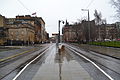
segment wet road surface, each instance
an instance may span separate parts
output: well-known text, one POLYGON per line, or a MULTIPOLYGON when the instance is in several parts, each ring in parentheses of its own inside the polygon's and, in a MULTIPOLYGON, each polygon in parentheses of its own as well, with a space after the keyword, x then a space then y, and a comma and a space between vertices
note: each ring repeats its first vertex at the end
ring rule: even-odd
MULTIPOLYGON (((64 44, 65 46, 65 50, 61 50, 60 54, 58 51, 58 47, 54 44, 51 44, 51 45, 44 54, 29 65, 15 80, 119 80, 120 78, 120 63, 118 59, 115 59, 109 56, 102 55, 92 51, 83 49, 81 48, 66 44, 64 44), (86 57, 89 59, 98 66, 98 68, 89 61, 85 59, 81 56, 77 55, 79 54, 84 55, 86 57), (99 66, 102 70, 98 69, 99 66), (107 77, 105 74, 105 72, 108 75, 107 77), (104 72, 101 71, 103 70, 104 72), (110 76, 111 78, 108 77, 110 76), (70 48, 71 46, 71 50, 70 48), (78 54, 76 54, 77 52, 78 54)), ((11 74, 9 77, 2 79, 5 80, 12 80, 14 76, 11 74)), ((19 69, 15 71, 17 72, 12 73, 14 74, 14 75, 21 71, 21 69, 19 69)))
POLYGON ((9 46, 11 49, 4 51, 0 51, 0 62, 1 60, 2 59, 3 59, 7 57, 8 57, 19 54, 20 53, 31 50, 32 52, 32 50, 36 50, 41 48, 47 46, 47 44, 42 44, 44 45, 40 45, 28 46, 19 46, 21 47, 15 46, 9 46), (13 49, 12 50, 12 48, 13 48, 13 49))
MULTIPOLYGON (((35 50, 33 51, 28 52, 24 54, 18 56, 6 61, 2 62, 0 62, 0 80, 2 79, 5 80, 12 80, 12 78, 21 70, 18 70, 24 67, 25 64, 26 66, 26 63, 30 61, 30 60, 36 56, 45 49, 51 45, 47 45, 47 47, 43 46, 43 47, 38 46, 36 47, 32 47, 30 48, 35 48, 35 50)), ((13 55, 16 55, 18 53, 16 52, 17 53, 13 52, 16 53, 13 55)), ((30 49, 26 48, 29 50, 32 50, 30 49)), ((12 54, 11 52, 10 54, 12 54)))
POLYGON ((117 59, 120 59, 120 48, 107 47, 101 46, 90 45, 84 44, 72 44, 78 46, 83 49, 86 50, 90 50, 96 52, 100 54, 106 55, 117 59))
POLYGON ((53 46, 52 46, 46 54, 40 59, 30 65, 16 80, 93 80, 93 79, 85 69, 70 55, 65 51, 63 51, 59 54, 55 45, 53 46))
MULTIPOLYGON (((86 50, 84 47, 84 49, 80 47, 77 47, 73 45, 68 45, 71 46, 81 54, 82 54, 90 59, 94 62, 101 68, 109 75, 115 80, 120 80, 120 60, 118 59, 113 58, 113 57, 102 55, 102 54, 91 51, 90 50, 86 48, 86 50)), ((86 69, 88 72, 95 73, 90 71, 89 72, 88 68, 86 69)), ((108 51, 107 48, 106 51, 108 51)), ((97 80, 99 79, 94 79, 97 80)), ((114 54, 113 52, 112 54, 114 54)), ((106 80, 105 78, 104 80, 106 80)))

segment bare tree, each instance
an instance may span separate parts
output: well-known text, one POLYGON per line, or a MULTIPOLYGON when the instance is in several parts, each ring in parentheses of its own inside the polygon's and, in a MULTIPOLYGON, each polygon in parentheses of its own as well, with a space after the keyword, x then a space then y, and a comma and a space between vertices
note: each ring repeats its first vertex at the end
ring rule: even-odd
POLYGON ((102 15, 100 11, 99 14, 97 10, 96 9, 94 14, 95 18, 95 22, 97 26, 98 25, 102 24, 102 15))
POLYGON ((120 19, 120 0, 111 0, 112 7, 113 5, 116 10, 116 14, 115 16, 119 21, 120 19))
POLYGON ((102 15, 100 11, 99 14, 97 10, 96 9, 94 14, 95 18, 95 22, 97 26, 98 30, 98 40, 101 41, 102 40, 101 33, 100 28, 101 30, 101 24, 103 23, 102 19, 102 15))
POLYGON ((107 23, 106 19, 102 19, 102 24, 107 24, 107 23))

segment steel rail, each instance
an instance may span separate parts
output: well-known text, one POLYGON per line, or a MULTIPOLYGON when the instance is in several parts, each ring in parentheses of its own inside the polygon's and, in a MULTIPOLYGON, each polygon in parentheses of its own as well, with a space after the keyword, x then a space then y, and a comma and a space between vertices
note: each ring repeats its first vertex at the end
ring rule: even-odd
POLYGON ((99 70, 107 77, 111 80, 115 80, 101 68, 94 62, 88 58, 81 54, 80 53, 78 50, 73 47, 67 45, 68 49, 69 49, 75 53, 83 58, 88 61, 92 64, 99 70))
POLYGON ((32 60, 27 64, 26 64, 22 70, 11 80, 16 80, 23 72, 23 70, 24 72, 26 68, 32 63, 40 57, 47 51, 50 49, 48 48, 46 49, 40 54, 32 60))

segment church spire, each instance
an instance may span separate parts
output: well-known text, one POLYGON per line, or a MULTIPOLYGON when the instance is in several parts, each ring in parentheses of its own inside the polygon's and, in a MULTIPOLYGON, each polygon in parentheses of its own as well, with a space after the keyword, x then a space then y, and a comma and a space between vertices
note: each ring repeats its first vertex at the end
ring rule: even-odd
POLYGON ((67 20, 66 18, 66 24, 64 25, 69 25, 68 21, 67 20))

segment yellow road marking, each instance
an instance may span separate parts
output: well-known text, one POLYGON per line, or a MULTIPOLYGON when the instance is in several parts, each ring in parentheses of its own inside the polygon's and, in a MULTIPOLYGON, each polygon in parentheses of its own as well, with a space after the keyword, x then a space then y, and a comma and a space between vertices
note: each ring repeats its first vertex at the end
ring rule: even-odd
POLYGON ((31 49, 27 51, 24 51, 24 52, 14 55, 1 59, 0 58, 0 63, 1 61, 5 61, 5 60, 13 58, 21 55, 31 51, 35 49, 31 49))

